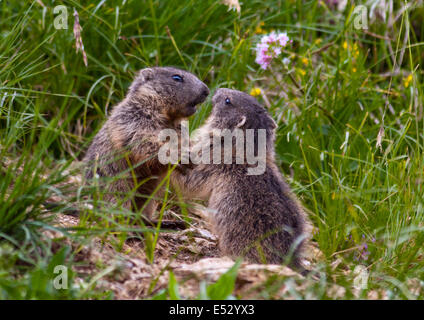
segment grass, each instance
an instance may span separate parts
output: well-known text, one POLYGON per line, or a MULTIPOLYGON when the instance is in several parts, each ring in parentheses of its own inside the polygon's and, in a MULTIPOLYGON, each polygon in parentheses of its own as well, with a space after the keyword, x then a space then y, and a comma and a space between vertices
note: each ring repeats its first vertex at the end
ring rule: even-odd
MULTIPOLYGON (((80 159, 111 108, 123 98, 137 69, 154 65, 172 65, 190 70, 206 82, 212 91, 220 87, 230 87, 247 92, 258 86, 263 94, 258 97, 278 123, 276 150, 279 166, 309 214, 314 227, 313 239, 324 255, 317 268, 326 274, 319 282, 309 282, 306 290, 289 293, 296 298, 331 298, 326 289, 336 284, 346 289, 345 298, 366 298, 375 290, 392 299, 423 299, 424 271, 423 245, 424 239, 423 193, 424 145, 422 52, 424 29, 421 21, 424 10, 421 1, 410 1, 410 6, 404 10, 400 2, 393 1, 393 13, 385 6, 386 20, 375 12, 366 31, 354 28, 353 8, 349 3, 342 13, 321 1, 243 1, 240 15, 217 0, 191 1, 100 1, 88 5, 82 1, 61 1, 68 9, 68 29, 54 29, 54 1, 31 1, 10 0, 0 2, 0 298, 35 299, 113 298, 98 292, 92 277, 81 276, 86 286, 60 291, 51 287, 51 268, 58 264, 73 266, 79 248, 96 236, 120 250, 131 225, 128 218, 133 214, 122 209, 92 204, 86 194, 102 203, 102 188, 76 189, 68 181, 79 171, 73 164, 80 159), (254 47, 261 36, 272 30, 287 31, 293 42, 283 54, 292 59, 287 69, 276 63, 267 71, 261 71, 255 61, 254 47), (60 239, 50 240, 42 235, 45 231, 53 229, 51 221, 55 214, 74 206, 84 212, 79 227, 60 239), (84 65, 81 52, 76 53, 73 32, 73 7, 78 11, 88 65, 84 65), (369 270, 368 287, 355 296, 352 289, 353 271, 360 264, 369 270), (66 199, 65 203, 46 214, 43 202, 56 196, 66 199), (69 246, 70 239, 76 246, 69 246)), ((292 280, 270 278, 260 289, 259 298, 274 298, 278 288, 292 280)), ((203 287, 203 297, 231 297, 225 280, 210 288, 203 287)), ((154 260, 158 232, 142 227, 138 230, 144 233, 150 258, 154 260)), ((191 119, 192 128, 199 126, 209 114, 210 102, 206 102, 191 119)), ((156 297, 180 298, 177 281, 171 277, 169 288, 156 297)), ((171 197, 162 200, 161 214, 174 204, 171 197)))

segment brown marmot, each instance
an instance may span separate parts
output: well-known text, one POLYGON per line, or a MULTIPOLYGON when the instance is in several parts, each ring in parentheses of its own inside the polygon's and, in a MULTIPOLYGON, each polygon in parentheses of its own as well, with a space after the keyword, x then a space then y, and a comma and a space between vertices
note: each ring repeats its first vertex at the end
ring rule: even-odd
MULTIPOLYGON (((258 155, 259 129, 264 129, 266 152, 263 171, 258 174, 249 174, 248 169, 256 166, 248 163, 237 164, 234 156, 236 147, 235 138, 231 138, 230 145, 232 156, 231 162, 216 164, 197 163, 183 175, 176 173, 172 174, 172 182, 186 199, 194 198, 208 200, 208 210, 214 231, 218 236, 220 249, 224 254, 234 257, 244 256, 248 261, 258 263, 281 263, 286 262, 292 267, 305 271, 302 265, 302 250, 308 233, 305 228, 307 222, 305 213, 282 176, 275 162, 274 145, 276 123, 253 96, 239 91, 221 88, 217 90, 212 99, 213 107, 210 117, 198 133, 192 151, 198 146, 208 146, 211 160, 213 156, 213 141, 212 136, 216 135, 216 129, 240 129, 247 136, 247 129, 254 129, 250 143, 254 144, 256 156, 258 155)), ((199 156, 205 149, 198 148, 199 156)), ((224 145, 220 137, 219 144, 224 145)))
MULTIPOLYGON (((92 180, 94 173, 100 177, 111 178, 107 185, 107 194, 103 200, 121 204, 128 209, 139 210, 145 205, 147 199, 157 187, 167 172, 168 164, 163 164, 158 161, 157 153, 164 142, 158 141, 159 132, 163 129, 173 129, 179 132, 179 125, 180 121, 194 114, 196 110, 196 106, 204 101, 209 93, 208 87, 192 73, 172 67, 154 67, 141 70, 131 85, 124 100, 114 107, 110 116, 95 137, 86 154, 84 160, 87 165, 86 178, 92 180), (134 197, 130 196, 135 190, 134 197)), ((151 217, 156 208, 156 202, 152 200, 144 207, 144 216, 151 217)))

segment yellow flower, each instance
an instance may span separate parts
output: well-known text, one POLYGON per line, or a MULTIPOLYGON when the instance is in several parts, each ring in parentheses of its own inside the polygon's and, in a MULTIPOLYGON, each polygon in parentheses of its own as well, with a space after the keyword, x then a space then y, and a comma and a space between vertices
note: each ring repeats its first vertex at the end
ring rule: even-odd
POLYGON ((255 97, 260 95, 261 93, 261 89, 257 87, 255 87, 251 89, 250 94, 251 95, 255 97))
POLYGON ((356 59, 358 57, 360 52, 359 51, 358 45, 355 43, 354 42, 353 49, 353 54, 356 59))
POLYGON ((303 69, 299 69, 299 73, 303 76, 307 75, 306 74, 306 73, 303 69))
POLYGON ((304 56, 301 60, 304 65, 307 66, 309 64, 309 60, 305 57, 304 56))
POLYGON ((352 54, 353 57, 356 58, 358 57, 360 53, 359 48, 356 42, 355 44, 354 42, 353 46, 349 45, 346 40, 342 45, 345 50, 347 50, 348 49, 352 54))
POLYGON ((256 34, 260 34, 267 33, 261 28, 264 26, 264 22, 262 22, 264 21, 260 22, 258 26, 256 27, 255 32, 256 34))
POLYGON ((321 38, 317 38, 315 41, 316 46, 317 45, 320 45, 322 43, 322 39, 321 38))
POLYGON ((405 88, 409 87, 409 86, 413 79, 413 75, 411 74, 409 74, 408 77, 404 78, 404 86, 405 88))
POLYGON ((357 71, 357 70, 354 66, 352 70, 355 74, 357 71))

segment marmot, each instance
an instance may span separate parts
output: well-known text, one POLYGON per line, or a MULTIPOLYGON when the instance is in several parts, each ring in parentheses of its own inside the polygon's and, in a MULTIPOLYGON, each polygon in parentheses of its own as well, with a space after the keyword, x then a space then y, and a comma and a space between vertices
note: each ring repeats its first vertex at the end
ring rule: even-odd
MULTIPOLYGON (((195 114, 197 104, 204 102, 209 93, 208 87, 192 73, 172 67, 153 67, 140 70, 130 87, 124 100, 114 107, 110 116, 95 137, 85 156, 84 160, 87 166, 86 179, 92 179, 94 173, 101 177, 114 177, 109 184, 106 201, 118 202, 122 200, 122 205, 128 209, 140 210, 167 172, 168 165, 160 163, 157 156, 159 150, 163 143, 158 140, 159 132, 163 129, 173 129, 179 132, 179 124, 181 120, 195 114), (131 191, 137 188, 135 197, 129 197, 131 191)), ((150 218, 157 207, 155 201, 151 200, 147 205, 143 213, 150 218)))
MULTIPOLYGON (((196 164, 183 175, 176 173, 172 174, 172 182, 186 199, 193 198, 208 200, 208 210, 214 232, 218 235, 219 247, 223 253, 232 257, 245 257, 248 261, 256 263, 283 263, 287 257, 290 266, 305 272, 301 262, 302 250, 307 236, 306 225, 306 215, 283 178, 275 162, 274 145, 276 123, 253 96, 239 91, 221 88, 217 90, 212 99, 212 112, 206 123, 200 130, 192 150, 197 146, 202 145, 209 146, 212 159, 212 143, 210 137, 216 133, 216 129, 227 129, 231 131, 238 128, 246 134, 246 129, 254 129, 254 148, 258 150, 258 129, 266 129, 266 154, 263 174, 249 175, 247 170, 253 166, 246 163, 238 165, 234 156, 229 164, 196 164)), ((230 145, 233 156, 236 144, 233 137, 230 145)))

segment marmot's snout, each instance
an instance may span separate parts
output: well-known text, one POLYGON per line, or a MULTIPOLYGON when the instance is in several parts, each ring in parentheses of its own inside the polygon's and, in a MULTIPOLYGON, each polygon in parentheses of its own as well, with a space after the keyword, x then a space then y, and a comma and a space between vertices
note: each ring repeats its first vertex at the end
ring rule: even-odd
POLYGON ((208 87, 202 81, 202 87, 198 96, 193 103, 194 107, 196 105, 204 102, 208 96, 210 92, 208 87))
POLYGON ((204 102, 209 94, 210 92, 208 87, 204 84, 203 83, 204 87, 202 91, 201 96, 202 101, 200 102, 204 102))
POLYGON ((190 116, 196 112, 197 105, 201 104, 205 101, 209 94, 209 89, 205 83, 193 76, 190 76, 191 79, 187 79, 186 88, 182 89, 179 93, 186 97, 192 97, 192 99, 185 101, 183 110, 180 110, 182 116, 186 117, 190 116), (184 92, 187 90, 187 93, 184 92))

